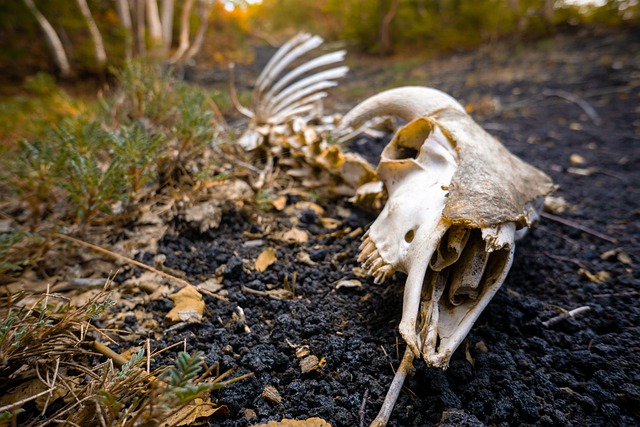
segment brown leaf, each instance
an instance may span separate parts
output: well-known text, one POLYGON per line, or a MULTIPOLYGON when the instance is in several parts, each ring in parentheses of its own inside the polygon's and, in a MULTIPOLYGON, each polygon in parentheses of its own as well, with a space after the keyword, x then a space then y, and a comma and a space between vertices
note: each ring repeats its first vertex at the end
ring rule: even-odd
POLYGON ((205 305, 202 296, 194 286, 186 286, 174 294, 170 295, 170 298, 174 301, 175 305, 165 317, 166 320, 173 323, 181 322, 194 323, 201 323, 205 305))
POLYGON ((266 385, 264 389, 263 388, 262 397, 269 401, 269 402, 279 404, 282 400, 282 398, 278 391, 274 386, 270 385, 266 385))
POLYGON ((211 402, 209 398, 205 400, 196 397, 192 403, 184 407, 176 413, 167 419, 165 425, 170 426, 192 426, 203 425, 207 423, 207 418, 225 407, 221 406, 218 406, 211 402))
POLYGON ((298 420, 284 419, 280 422, 276 421, 270 421, 266 424, 262 424, 251 426, 254 427, 331 427, 331 425, 323 419, 314 417, 306 420, 298 420))
POLYGON ((302 373, 305 374, 314 370, 317 370, 319 367, 319 359, 314 355, 310 355, 300 360, 300 368, 302 373))
POLYGON ((271 203, 276 210, 278 211, 282 211, 286 206, 287 201, 287 197, 283 195, 282 195, 280 196, 279 196, 274 200, 271 203))
POLYGON ((606 271, 600 271, 596 273, 592 273, 585 269, 580 268, 578 271, 579 274, 585 277, 591 281, 595 283, 601 283, 607 281, 611 276, 610 272, 606 271))
POLYGON ((270 247, 264 250, 258 257, 255 262, 255 269, 259 272, 263 272, 271 265, 277 261, 276 252, 275 248, 270 247))
POLYGON ((339 220, 333 218, 329 218, 323 217, 319 219, 323 227, 327 229, 335 229, 341 226, 342 222, 339 220))
POLYGON ((282 235, 282 240, 286 243, 290 244, 299 243, 306 243, 309 238, 307 232, 297 228, 293 228, 282 235))

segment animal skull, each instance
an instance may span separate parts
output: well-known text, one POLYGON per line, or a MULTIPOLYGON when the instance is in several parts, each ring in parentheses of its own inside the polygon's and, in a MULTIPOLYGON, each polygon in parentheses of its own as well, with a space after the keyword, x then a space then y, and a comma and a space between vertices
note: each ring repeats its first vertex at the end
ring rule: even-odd
POLYGON ((554 189, 551 179, 541 171, 521 161, 471 119, 453 98, 437 90, 417 87, 405 87, 384 92, 366 100, 344 117, 342 127, 352 129, 374 117, 382 115, 395 115, 410 123, 399 130, 383 152, 377 171, 388 193, 388 202, 363 239, 359 261, 380 284, 396 271, 407 273, 403 302, 403 312, 399 330, 415 357, 422 357, 428 365, 446 369, 451 356, 503 282, 511 266, 515 243, 537 219, 543 197, 554 189))

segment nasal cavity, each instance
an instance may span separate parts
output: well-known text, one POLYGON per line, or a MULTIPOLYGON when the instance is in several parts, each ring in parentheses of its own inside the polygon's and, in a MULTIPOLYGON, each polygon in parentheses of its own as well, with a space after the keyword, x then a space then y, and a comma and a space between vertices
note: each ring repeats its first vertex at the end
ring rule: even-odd
POLYGON ((405 234, 404 239, 407 243, 411 243, 413 240, 415 236, 415 232, 414 230, 410 230, 405 234))

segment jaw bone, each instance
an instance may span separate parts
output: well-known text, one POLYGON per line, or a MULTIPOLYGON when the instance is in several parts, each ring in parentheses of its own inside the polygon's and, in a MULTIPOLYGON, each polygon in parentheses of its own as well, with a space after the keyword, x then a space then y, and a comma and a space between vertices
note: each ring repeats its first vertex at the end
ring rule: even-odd
POLYGON ((516 238, 538 219, 536 209, 543 197, 555 188, 548 176, 509 153, 507 149, 472 120, 452 97, 433 89, 413 87, 405 87, 384 92, 365 101, 346 115, 342 127, 355 128, 373 117, 386 114, 396 115, 410 123, 398 131, 391 143, 383 151, 377 172, 388 193, 388 201, 364 238, 359 259, 379 284, 396 271, 407 273, 399 331, 415 357, 422 357, 429 366, 446 369, 451 356, 503 282, 511 265, 516 238))

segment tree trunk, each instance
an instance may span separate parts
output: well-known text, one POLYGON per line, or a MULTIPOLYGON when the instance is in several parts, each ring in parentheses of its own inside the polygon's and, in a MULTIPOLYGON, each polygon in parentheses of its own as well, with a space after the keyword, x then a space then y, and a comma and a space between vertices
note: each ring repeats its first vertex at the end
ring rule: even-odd
POLYGON ((116 7, 121 23, 124 28, 126 32, 125 41, 126 47, 125 54, 127 58, 131 57, 133 53, 133 42, 132 25, 131 14, 129 5, 128 0, 115 0, 116 7))
POLYGON ((146 0, 146 10, 147 26, 149 31, 149 35, 152 43, 154 47, 163 45, 163 37, 162 26, 159 13, 157 2, 156 0, 146 0))
POLYGON ((142 56, 146 54, 145 31, 145 0, 132 0, 133 2, 134 14, 133 12, 134 20, 134 44, 137 56, 142 56))
POLYGON ((162 0, 161 9, 161 21, 163 36, 163 48, 166 53, 170 50, 172 42, 173 28, 174 0, 162 0))
POLYGON ((190 60, 201 50, 208 27, 209 21, 209 9, 203 0, 199 0, 198 5, 200 24, 198 31, 194 39, 189 48, 182 59, 185 63, 190 60))
POLYGON ((79 8, 84 18, 94 44, 95 53, 97 62, 100 69, 103 69, 107 61, 107 56, 103 40, 100 32, 89 8, 86 0, 76 0, 79 8))
POLYGON ((171 62, 177 62, 186 52, 189 48, 190 44, 189 39, 190 28, 189 27, 189 19, 191 10, 193 6, 193 0, 185 0, 181 14, 180 26, 179 45, 177 50, 171 58, 171 62))
POLYGON ((380 0, 381 4, 381 16, 382 16, 380 28, 380 51, 382 55, 387 55, 391 52, 393 47, 392 44, 390 27, 397 14, 399 6, 399 0, 391 0, 391 4, 389 9, 387 13, 383 16, 384 10, 384 0, 380 0))
POLYGON ((71 68, 66 54, 61 41, 54 29, 48 21, 37 8, 32 0, 22 0, 36 19, 44 34, 47 45, 60 72, 63 77, 68 77, 71 73, 71 68))
POLYGON ((554 22, 554 0, 543 0, 542 13, 543 20, 548 29, 552 29, 554 22))

